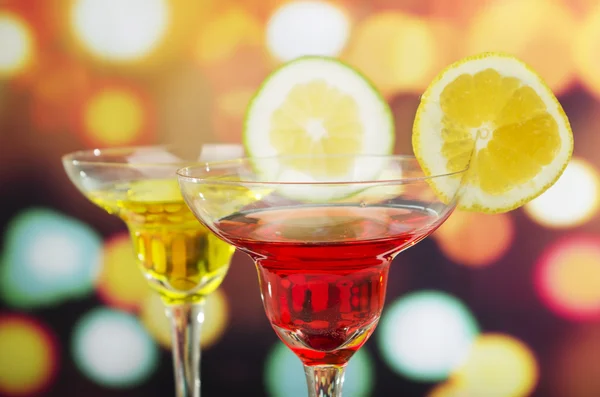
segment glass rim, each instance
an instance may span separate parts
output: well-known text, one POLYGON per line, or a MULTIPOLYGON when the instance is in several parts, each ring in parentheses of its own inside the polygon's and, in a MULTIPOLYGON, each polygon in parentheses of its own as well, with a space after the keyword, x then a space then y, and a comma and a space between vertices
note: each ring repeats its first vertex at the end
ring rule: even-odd
POLYGON ((374 186, 407 184, 431 180, 439 178, 456 176, 465 173, 469 168, 468 166, 462 170, 426 176, 415 155, 401 155, 397 154, 385 155, 353 154, 341 154, 339 155, 285 155, 262 157, 246 157, 235 159, 205 162, 200 164, 194 164, 179 168, 176 172, 178 179, 190 183, 235 186, 245 185, 248 186, 281 186, 285 185, 310 186, 341 186, 345 185, 364 186, 374 186), (218 179, 209 176, 203 177, 185 174, 198 170, 202 170, 206 172, 210 172, 211 168, 227 168, 237 164, 250 163, 263 160, 275 160, 301 158, 334 158, 337 157, 353 157, 374 158, 396 160, 406 162, 410 162, 417 165, 420 172, 425 175, 417 177, 406 177, 375 180, 376 179, 353 181, 336 180, 330 181, 284 181, 262 180, 239 180, 235 181, 222 179, 218 179))
MULTIPOLYGON (((116 147, 87 149, 70 152, 61 156, 61 162, 77 165, 120 168, 140 168, 175 167, 180 168, 187 166, 202 165, 211 162, 218 162, 221 160, 211 161, 184 159, 180 161, 166 162, 147 162, 103 161, 103 155, 107 156, 130 153, 137 151, 150 151, 159 149, 163 149, 168 151, 177 148, 172 144, 155 144, 157 145, 122 146, 116 147)), ((202 145, 229 146, 244 146, 240 144, 228 143, 206 143, 202 145)))

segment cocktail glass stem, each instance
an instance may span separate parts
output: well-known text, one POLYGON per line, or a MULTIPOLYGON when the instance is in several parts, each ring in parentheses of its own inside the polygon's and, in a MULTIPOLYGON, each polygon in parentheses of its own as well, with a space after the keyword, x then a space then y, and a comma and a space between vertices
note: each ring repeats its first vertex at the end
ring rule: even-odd
POLYGON ((170 318, 172 333, 172 349, 176 390, 176 397, 200 397, 200 360, 201 356, 200 341, 201 328, 204 320, 204 302, 172 304, 166 305, 166 314, 170 318))
POLYGON ((309 397, 341 397, 343 384, 345 367, 333 365, 328 365, 306 366, 305 364, 304 368, 308 387, 309 397))

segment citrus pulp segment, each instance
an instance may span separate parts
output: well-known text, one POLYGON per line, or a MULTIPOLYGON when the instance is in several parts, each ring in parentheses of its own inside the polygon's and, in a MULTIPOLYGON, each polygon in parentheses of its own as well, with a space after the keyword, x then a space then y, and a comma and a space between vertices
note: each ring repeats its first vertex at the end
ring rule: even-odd
MULTIPOLYGON (((272 181, 291 182, 364 181, 376 177, 382 168, 383 160, 361 161, 359 165, 355 157, 342 155, 384 155, 392 153, 395 139, 393 119, 390 108, 375 88, 358 72, 339 61, 328 58, 311 56, 297 59, 284 65, 271 74, 262 85, 248 107, 245 123, 244 139, 247 152, 252 157, 288 156, 287 160, 278 162, 275 167, 271 161, 268 167, 255 164, 259 175, 272 181), (341 155, 337 159, 331 155, 341 155)), ((299 189, 289 192, 295 196, 308 196, 299 189)), ((333 194, 331 189, 323 189, 322 193, 333 194)))
MULTIPOLYGON (((462 209, 493 213, 504 212, 517 208, 541 194, 558 179, 570 159, 573 148, 573 138, 568 119, 557 99, 541 78, 525 64, 516 58, 503 54, 488 53, 466 58, 451 65, 434 80, 421 98, 414 123, 412 140, 414 153, 426 175, 448 174, 470 167, 463 180, 464 186, 459 205, 462 209)), ((455 178, 431 178, 430 183, 442 198, 449 199, 454 195, 461 178, 458 174, 455 178)))

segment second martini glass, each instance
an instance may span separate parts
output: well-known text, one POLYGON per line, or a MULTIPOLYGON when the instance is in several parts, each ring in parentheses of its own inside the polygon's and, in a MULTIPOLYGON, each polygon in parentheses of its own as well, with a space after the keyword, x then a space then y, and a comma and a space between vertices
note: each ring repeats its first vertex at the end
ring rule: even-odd
POLYGON ((330 156, 254 158, 208 164, 201 167, 187 167, 178 171, 180 186, 185 200, 199 220, 220 237, 251 256, 256 264, 265 311, 277 335, 303 361, 310 397, 341 396, 344 368, 352 356, 366 341, 375 329, 384 305, 389 265, 398 253, 424 239, 446 220, 456 205, 465 172, 426 177, 414 156, 330 156), (263 199, 243 206, 243 197, 250 192, 263 199), (441 200, 431 186, 442 186, 446 196, 441 200), (209 195, 214 189, 221 192, 220 196, 209 195))
MULTIPOLYGON (((235 248, 219 239, 195 219, 184 202, 177 183, 176 174, 177 169, 190 164, 199 163, 198 158, 185 157, 166 147, 136 147, 76 152, 63 157, 63 164, 70 179, 90 200, 110 213, 119 217, 127 224, 140 268, 153 289, 159 293, 166 306, 166 312, 171 321, 172 345, 177 397, 200 397, 200 337, 201 325, 204 319, 203 304, 206 296, 218 288, 226 274, 235 248)), ((214 160, 239 157, 241 150, 231 145, 211 145, 203 148, 203 157, 214 160)), ((212 195, 218 195, 219 191, 212 191, 212 195)), ((239 196, 240 203, 245 201, 239 196)))

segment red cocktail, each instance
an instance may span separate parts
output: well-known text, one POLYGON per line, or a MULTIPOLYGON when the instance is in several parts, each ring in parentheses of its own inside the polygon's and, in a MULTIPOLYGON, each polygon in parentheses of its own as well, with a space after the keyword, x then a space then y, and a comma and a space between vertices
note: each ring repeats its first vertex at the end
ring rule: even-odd
MULTIPOLYGON (((265 311, 278 336, 303 361, 311 396, 340 396, 343 370, 348 361, 375 330, 384 304, 389 266, 395 255, 431 234, 448 217, 455 206, 464 172, 432 177, 454 193, 442 199, 432 191, 430 177, 425 177, 414 157, 357 155, 344 157, 344 161, 356 164, 349 174, 336 180, 306 182, 293 180, 295 175, 286 173, 291 159, 284 157, 246 159, 185 168, 178 172, 180 185, 185 200, 199 220, 224 240, 250 255, 256 263, 265 311), (359 165, 378 165, 370 179, 364 180, 365 168, 359 165), (241 197, 255 196, 259 200, 246 206, 241 197), (270 177, 265 179, 263 170, 267 170, 270 177)), ((335 160, 330 157, 320 158, 312 156, 307 160, 317 164, 335 160)))
POLYGON ((257 264, 265 309, 273 327, 280 337, 300 358, 305 365, 345 364, 374 331, 384 304, 389 264, 396 253, 432 233, 438 214, 419 207, 361 207, 345 206, 309 206, 290 209, 259 210, 234 214, 215 223, 220 235, 252 256, 257 264))

